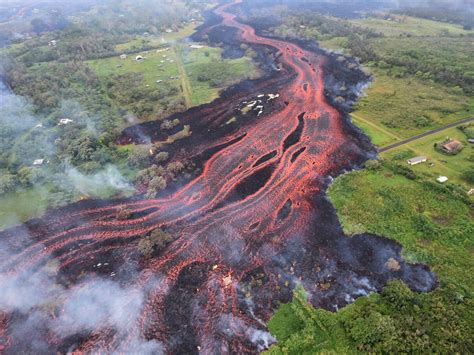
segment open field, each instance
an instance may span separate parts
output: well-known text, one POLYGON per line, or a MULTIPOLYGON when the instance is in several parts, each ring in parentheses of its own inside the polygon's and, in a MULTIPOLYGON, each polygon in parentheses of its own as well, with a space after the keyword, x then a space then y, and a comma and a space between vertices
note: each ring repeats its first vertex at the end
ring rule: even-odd
POLYGON ((122 51, 128 51, 141 48, 142 44, 146 44, 153 47, 157 47, 169 43, 173 43, 184 38, 188 37, 192 34, 199 23, 190 23, 181 28, 177 31, 169 33, 165 33, 154 35, 152 34, 146 37, 142 35, 137 35, 135 39, 128 42, 116 45, 115 49, 119 52, 122 51))
POLYGON ((401 35, 424 36, 443 36, 452 35, 456 36, 474 34, 474 31, 465 31, 461 25, 445 23, 407 16, 402 16, 390 14, 390 21, 376 17, 371 17, 364 19, 351 20, 352 24, 372 29, 389 37, 398 37, 401 35))
POLYGON ((394 78, 390 76, 383 70, 376 68, 370 68, 374 74, 374 80, 370 88, 366 90, 366 95, 357 103, 353 118, 356 124, 365 129, 376 145, 385 145, 397 141, 396 137, 407 138, 431 129, 462 119, 471 117, 474 113, 474 99, 456 91, 451 90, 445 86, 413 77, 401 78, 394 78))
POLYGON ((474 232, 472 221, 472 210, 468 203, 461 201, 441 186, 423 181, 413 181, 382 168, 381 170, 371 171, 366 170, 349 173, 337 179, 329 191, 329 195, 338 212, 345 231, 349 234, 360 233, 365 231, 387 236, 400 242, 404 247, 405 257, 412 261, 429 263, 440 276, 453 279, 472 288, 474 285, 472 277, 466 278, 464 271, 474 268, 472 256, 474 243, 471 237, 474 232), (369 210, 363 206, 370 206, 369 210))
POLYGON ((1 230, 9 226, 21 223, 35 217, 40 217, 46 210, 49 204, 48 195, 50 194, 50 190, 46 187, 35 187, 37 188, 27 190, 9 193, 1 196, 0 211, 0 230, 1 230))
MULTIPOLYGON (((451 128, 449 129, 420 139, 389 151, 381 154, 382 158, 387 159, 393 159, 401 155, 400 152, 407 152, 406 157, 410 158, 418 155, 422 155, 428 157, 428 162, 411 167, 415 172, 419 173, 433 182, 439 176, 447 176, 450 182, 465 185, 468 190, 474 186, 469 186, 460 176, 468 167, 472 167, 474 163, 468 160, 474 156, 474 145, 468 143, 466 135, 457 128, 451 128), (461 141, 465 147, 459 154, 453 156, 444 154, 434 149, 434 144, 443 142, 447 137, 461 141), (429 165, 434 164, 434 166, 429 165)), ((403 164, 407 158, 403 158, 403 164)))
MULTIPOLYGON (((146 92, 163 89, 168 91, 174 87, 173 94, 168 95, 168 99, 185 100, 188 107, 209 102, 218 97, 219 91, 228 86, 238 82, 246 78, 258 76, 258 69, 252 62, 250 58, 244 57, 236 59, 222 59, 221 54, 221 49, 204 46, 193 50, 189 45, 179 44, 171 46, 169 51, 161 49, 137 53, 127 56, 126 60, 117 57, 93 60, 87 62, 97 73, 105 85, 108 79, 112 76, 134 75, 137 89, 146 92), (211 73, 210 80, 200 78, 203 73, 211 73), (145 60, 138 62, 134 59, 139 55, 143 56, 145 60)), ((154 112, 158 112, 162 105, 158 100, 147 103, 155 105, 154 112)), ((150 115, 151 120, 156 116, 150 115)))

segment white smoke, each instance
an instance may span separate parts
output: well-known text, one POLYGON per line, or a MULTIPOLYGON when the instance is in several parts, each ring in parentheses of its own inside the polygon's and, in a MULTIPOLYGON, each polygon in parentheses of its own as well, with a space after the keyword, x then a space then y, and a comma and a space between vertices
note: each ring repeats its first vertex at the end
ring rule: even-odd
POLYGON ((134 192, 134 188, 130 182, 124 177, 116 167, 112 165, 108 165, 102 170, 90 175, 83 174, 74 167, 69 167, 66 171, 66 175, 78 191, 83 194, 98 196, 102 195, 103 191, 112 189, 118 192, 130 193, 134 192))

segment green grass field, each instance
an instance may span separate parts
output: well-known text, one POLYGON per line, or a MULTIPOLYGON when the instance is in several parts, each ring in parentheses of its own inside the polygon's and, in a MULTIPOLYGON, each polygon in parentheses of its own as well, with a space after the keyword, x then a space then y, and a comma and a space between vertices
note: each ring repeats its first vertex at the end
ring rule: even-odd
POLYGON ((124 43, 118 44, 115 48, 118 52, 125 51, 134 50, 135 48, 139 48, 145 43, 150 46, 155 47, 160 46, 164 44, 169 44, 190 36, 194 32, 195 28, 200 24, 198 23, 190 23, 185 26, 177 31, 169 33, 164 33, 157 35, 150 35, 146 37, 141 35, 137 35, 134 40, 124 43))
POLYGON ((112 75, 136 74, 142 78, 141 87, 150 91, 160 86, 166 87, 173 86, 179 89, 179 94, 175 98, 184 97, 188 103, 188 107, 192 105, 198 105, 209 102, 218 97, 219 91, 226 87, 244 79, 258 76, 259 72, 257 67, 250 58, 244 57, 236 59, 225 59, 221 57, 222 49, 205 46, 197 49, 192 49, 189 44, 178 44, 172 46, 167 52, 160 49, 132 54, 123 59, 116 57, 93 60, 87 62, 97 73, 104 82, 112 75), (198 80, 200 73, 223 68, 216 76, 220 75, 221 85, 216 86, 207 81, 198 80), (138 62, 134 59, 139 55, 143 56, 145 60, 138 62))
POLYGON ((470 97, 441 85, 414 77, 396 78, 387 75, 386 71, 376 68, 370 68, 374 75, 374 80, 370 88, 366 90, 366 95, 357 103, 353 116, 354 120, 361 128, 366 129, 370 137, 374 139, 375 144, 382 146, 397 141, 396 136, 401 139, 411 137, 418 134, 464 118, 474 117, 474 98, 470 97))
POLYGON ((399 37, 400 35, 425 36, 445 36, 449 35, 454 36, 474 34, 474 31, 465 31, 461 25, 445 23, 407 16, 401 16, 390 14, 391 21, 386 20, 374 17, 363 19, 352 20, 351 23, 363 27, 369 28, 384 34, 386 37, 399 37))
POLYGON ((48 197, 51 191, 46 187, 35 187, 37 188, 5 194, 1 196, 0 211, 0 230, 12 225, 18 224, 32 218, 41 216, 46 210, 49 204, 49 200, 48 197))
MULTIPOLYGON (((474 145, 468 143, 466 135, 457 128, 451 128, 444 131, 428 136, 386 152, 382 153, 382 158, 387 159, 393 159, 402 152, 408 151, 412 153, 410 157, 422 155, 428 157, 428 162, 421 164, 412 167, 412 170, 429 180, 433 181, 440 176, 447 176, 450 182, 462 185, 468 190, 474 187, 460 178, 461 174, 468 168, 473 166, 472 161, 467 160, 474 155, 474 145), (459 154, 453 156, 444 154, 434 149, 434 144, 443 142, 447 137, 461 141, 465 147, 459 154), (429 165, 434 164, 434 166, 429 165)), ((403 163, 407 160, 404 157, 403 163)))

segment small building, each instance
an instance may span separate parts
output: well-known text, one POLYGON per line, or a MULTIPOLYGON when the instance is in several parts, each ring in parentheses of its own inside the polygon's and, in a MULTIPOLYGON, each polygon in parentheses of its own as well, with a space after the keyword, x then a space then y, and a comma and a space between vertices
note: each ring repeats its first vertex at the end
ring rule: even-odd
POLYGON ((150 36, 149 32, 144 32, 143 35, 145 37, 149 37, 150 36))
POLYGON ((159 84, 163 82, 163 80, 157 80, 156 83, 159 84))
POLYGON ((468 142, 471 144, 474 144, 474 138, 470 138, 469 140, 468 138, 468 142))
POLYGON ((122 54, 119 56, 121 57, 119 58, 123 60, 127 58, 127 55, 126 54, 122 54))
POLYGON ((174 31, 170 28, 169 28, 164 31, 167 33, 171 33, 174 31))
POLYGON ((190 48, 193 49, 200 49, 204 47, 205 46, 194 44, 190 45, 190 48))
POLYGON ((144 57, 140 55, 136 56, 135 60, 138 62, 140 62, 144 60, 144 57))
POLYGON ((36 159, 35 161, 34 159, 33 166, 41 166, 43 165, 45 160, 43 159, 36 159))
POLYGON ((474 195, 474 188, 472 189, 470 189, 467 193, 469 196, 474 195))
POLYGON ((66 125, 70 124, 74 122, 72 119, 67 118, 63 118, 62 120, 61 118, 58 125, 63 126, 61 125, 66 125))
POLYGON ((54 47, 56 47, 57 43, 57 40, 52 40, 49 42, 49 46, 54 47))
POLYGON ((427 161, 427 157, 423 156, 420 156, 412 158, 407 161, 408 164, 413 166, 414 165, 415 165, 426 162, 427 161))
POLYGON ((444 183, 448 181, 448 177, 444 176, 440 176, 435 180, 438 181, 440 183, 444 183))
POLYGON ((36 127, 33 128, 38 129, 43 128, 43 124, 41 123, 40 123, 34 126, 36 127))
POLYGON ((459 152, 463 149, 464 146, 463 145, 460 141, 451 139, 451 140, 448 141, 440 145, 441 149, 445 152, 449 154, 455 154, 459 152))

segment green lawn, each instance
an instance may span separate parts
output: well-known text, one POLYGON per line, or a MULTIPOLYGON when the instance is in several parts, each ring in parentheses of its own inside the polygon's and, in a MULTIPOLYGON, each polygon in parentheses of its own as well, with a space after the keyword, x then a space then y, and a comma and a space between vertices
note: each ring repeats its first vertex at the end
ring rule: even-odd
POLYGON ((373 143, 378 146, 383 146, 394 142, 400 140, 400 137, 391 132, 386 128, 383 127, 383 126, 366 119, 362 117, 357 113, 352 113, 351 117, 354 123, 366 133, 370 138, 373 143))
MULTIPOLYGON (((419 164, 412 167, 413 171, 423 176, 428 180, 434 181, 440 175, 448 177, 450 182, 464 185, 467 190, 474 187, 460 178, 461 174, 468 168, 473 166, 473 162, 468 159, 474 156, 474 146, 468 143, 466 135, 457 128, 451 128, 444 131, 420 139, 389 151, 382 153, 382 158, 387 159, 392 159, 402 152, 408 151, 412 152, 410 157, 421 155, 425 156, 429 159, 427 163, 419 164), (447 137, 461 141, 465 147, 459 154, 453 156, 444 154, 434 149, 434 144, 443 142, 447 137), (429 165, 434 164, 434 166, 429 165)), ((402 164, 406 159, 404 158, 402 164)))
POLYGON ((209 102, 218 96, 218 92, 224 87, 211 85, 207 82, 198 80, 199 75, 204 72, 214 71, 221 69, 223 70, 215 74, 228 86, 237 83, 244 79, 257 77, 259 72, 257 67, 251 58, 245 57, 234 59, 223 59, 221 56, 221 49, 208 47, 204 47, 199 49, 192 49, 186 46, 180 46, 179 51, 187 74, 189 78, 192 91, 192 101, 194 105, 209 102))
POLYGON ((97 73, 103 80, 112 75, 121 75, 129 73, 139 73, 144 74, 143 81, 143 85, 157 85, 156 81, 160 79, 166 81, 163 85, 177 85, 177 81, 169 79, 170 76, 178 76, 178 71, 175 54, 171 51, 161 52, 157 53, 155 49, 154 51, 140 52, 134 54, 128 55, 126 59, 120 59, 119 57, 91 60, 87 62, 97 73), (144 61, 138 62, 135 60, 138 55, 145 57, 144 61))

